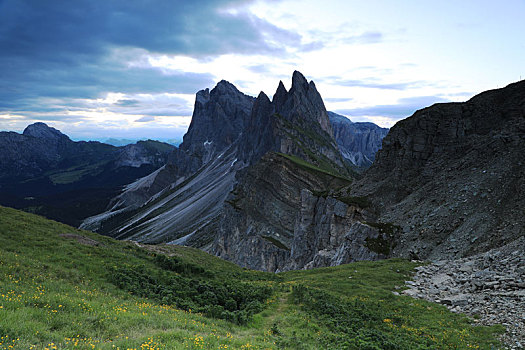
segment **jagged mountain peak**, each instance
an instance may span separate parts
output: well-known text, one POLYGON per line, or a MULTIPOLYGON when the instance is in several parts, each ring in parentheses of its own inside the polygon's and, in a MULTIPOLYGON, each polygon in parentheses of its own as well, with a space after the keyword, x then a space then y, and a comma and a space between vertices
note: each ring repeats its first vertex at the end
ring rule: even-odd
POLYGON ((194 111, 188 131, 183 138, 183 142, 180 146, 180 149, 198 158, 204 164, 220 153, 238 139, 250 114, 254 98, 244 94, 237 89, 233 84, 225 80, 221 80, 211 91, 209 89, 201 90, 197 93, 194 111))
POLYGON ((222 80, 217 83, 217 85, 211 90, 210 95, 218 94, 222 95, 226 94, 229 95, 233 95, 242 94, 233 84, 225 80, 222 80))
POLYGON ((50 127, 46 124, 42 122, 37 122, 27 126, 23 132, 23 135, 30 136, 38 138, 53 139, 70 139, 58 130, 54 128, 50 127))
POLYGON ((271 102, 268 96, 262 91, 258 94, 258 95, 256 99, 256 101, 260 100, 258 101, 264 100, 266 102, 271 102))
POLYGON ((302 90, 306 91, 308 88, 308 82, 307 80, 302 73, 296 70, 293 72, 292 79, 292 86, 290 90, 302 90))

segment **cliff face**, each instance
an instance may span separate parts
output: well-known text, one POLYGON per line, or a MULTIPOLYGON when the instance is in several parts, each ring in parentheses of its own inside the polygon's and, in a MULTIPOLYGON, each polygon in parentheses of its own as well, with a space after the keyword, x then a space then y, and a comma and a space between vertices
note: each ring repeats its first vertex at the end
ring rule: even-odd
POLYGON ((199 159, 203 165, 207 163, 235 142, 241 134, 250 115, 254 99, 242 93, 232 84, 222 79, 210 93, 209 89, 202 90, 197 93, 192 120, 187 133, 184 135, 183 142, 180 146, 181 150, 190 155, 199 159))
POLYGON ((386 242, 385 250, 378 250, 371 242, 382 239, 383 235, 378 228, 362 223, 373 219, 373 214, 348 200, 344 194, 334 192, 334 189, 341 189, 350 183, 349 179, 335 176, 318 168, 307 166, 297 158, 275 153, 268 153, 252 167, 245 169, 237 174, 239 182, 227 198, 225 206, 214 229, 216 237, 209 249, 211 253, 249 268, 271 271, 331 266, 358 260, 372 260, 385 257, 389 254, 390 242, 386 242))
MULTIPOLYGON (((134 239, 142 241, 169 241, 189 233, 194 225, 187 225, 186 218, 191 218, 193 214, 186 216, 179 216, 169 225, 170 229, 153 235, 150 231, 164 220, 169 220, 166 215, 179 206, 180 202, 186 201, 187 197, 171 196, 176 187, 189 181, 195 187, 210 186, 215 179, 203 180, 203 176, 198 177, 198 183, 190 179, 199 169, 209 167, 203 174, 217 174, 218 168, 228 171, 230 165, 222 155, 238 141, 252 108, 253 98, 243 94, 228 82, 223 80, 212 90, 207 89, 199 91, 196 95, 194 111, 188 132, 184 136, 184 140, 180 147, 172 151, 165 166, 157 171, 126 186, 122 192, 115 197, 105 211, 85 220, 81 227, 117 237, 134 239), (149 206, 161 205, 155 201, 162 196, 170 198, 169 204, 163 203, 166 210, 158 210, 163 213, 157 218, 152 218, 151 226, 142 223, 141 211, 148 211, 149 206), (173 230, 175 224, 186 225, 173 230)), ((231 183, 233 176, 221 176, 222 185, 214 189, 210 189, 211 197, 222 198, 226 195, 215 192, 228 191, 230 184, 225 186, 224 181, 231 183)), ((195 215, 202 214, 203 205, 193 206, 187 201, 186 212, 191 212, 192 208, 196 209, 195 215)), ((227 159, 231 162, 235 158, 227 159)), ((210 216, 204 215, 207 220, 210 216)))
POLYGON ((374 162, 376 152, 381 148, 383 138, 388 134, 389 129, 380 127, 372 123, 358 122, 352 122, 347 118, 332 112, 328 112, 331 124, 334 132, 334 136, 343 157, 356 166, 363 168, 367 168, 374 162))
POLYGON ((440 258, 464 256, 501 246, 525 234, 525 221, 522 208, 525 203, 525 167, 522 156, 525 151, 525 82, 519 82, 501 89, 484 92, 464 103, 437 104, 419 111, 410 117, 397 123, 383 141, 383 147, 378 153, 374 164, 365 175, 354 187, 354 194, 369 196, 379 206, 381 220, 401 226, 403 231, 402 238, 394 251, 395 255, 425 258, 440 258))

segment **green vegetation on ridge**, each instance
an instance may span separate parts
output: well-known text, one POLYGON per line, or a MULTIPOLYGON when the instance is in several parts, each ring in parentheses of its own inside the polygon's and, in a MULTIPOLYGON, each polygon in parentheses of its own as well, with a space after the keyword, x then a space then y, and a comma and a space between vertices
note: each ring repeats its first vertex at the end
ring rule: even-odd
POLYGON ((163 245, 155 246, 139 246, 131 242, 122 242, 57 223, 35 215, 0 207, 0 349, 301 349, 490 349, 498 346, 495 337, 502 327, 474 327, 466 317, 452 313, 442 306, 403 296, 396 296, 391 293, 409 277, 416 264, 401 260, 356 263, 336 267, 276 274, 246 270, 193 248, 163 245), (199 298, 217 296, 216 289, 223 288, 225 302, 199 304, 199 298), (222 305, 221 313, 214 314, 206 311, 206 305, 222 305), (243 314, 242 319, 221 320, 223 310, 229 311, 224 315, 243 314), (186 288, 175 288, 191 281, 195 284, 186 288), (127 286, 117 282, 123 278, 129 278, 127 286), (206 285, 209 290, 199 291, 199 285, 206 285), (256 302, 261 305, 248 312, 256 302), (246 301, 246 307, 238 306, 246 301), (257 290, 263 294, 260 299, 257 290))

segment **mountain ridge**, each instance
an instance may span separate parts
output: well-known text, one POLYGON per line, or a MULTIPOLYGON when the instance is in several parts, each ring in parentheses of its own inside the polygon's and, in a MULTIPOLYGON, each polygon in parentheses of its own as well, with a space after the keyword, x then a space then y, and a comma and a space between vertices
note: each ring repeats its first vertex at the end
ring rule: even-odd
POLYGON ((4 152, 0 160, 0 203, 42 214, 77 226, 84 218, 104 209, 111 198, 118 193, 120 186, 143 176, 163 165, 174 147, 154 141, 140 141, 135 144, 117 147, 97 142, 73 141, 65 134, 40 122, 28 126, 22 134, 11 132, 0 132, 0 146, 4 152))
POLYGON ((404 233, 395 250, 397 256, 411 256, 424 259, 439 259, 461 257, 483 252, 503 245, 525 235, 525 225, 521 209, 525 203, 524 187, 525 166, 521 156, 525 151, 525 82, 517 82, 502 88, 484 92, 463 103, 440 103, 415 112, 412 116, 397 123, 383 141, 383 148, 378 152, 376 162, 353 187, 353 195, 367 195, 376 203, 381 219, 399 225, 404 233))

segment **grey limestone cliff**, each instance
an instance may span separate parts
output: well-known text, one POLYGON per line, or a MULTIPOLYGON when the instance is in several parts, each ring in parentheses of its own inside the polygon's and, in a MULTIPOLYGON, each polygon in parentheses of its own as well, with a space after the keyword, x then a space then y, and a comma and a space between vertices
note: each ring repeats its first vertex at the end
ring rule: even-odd
POLYGON ((374 161, 376 152, 381 148, 383 138, 388 134, 389 129, 380 127, 375 124, 366 122, 353 122, 346 117, 332 112, 328 112, 330 120, 334 133, 334 137, 344 158, 348 160, 356 166, 365 168, 370 166, 374 161))

